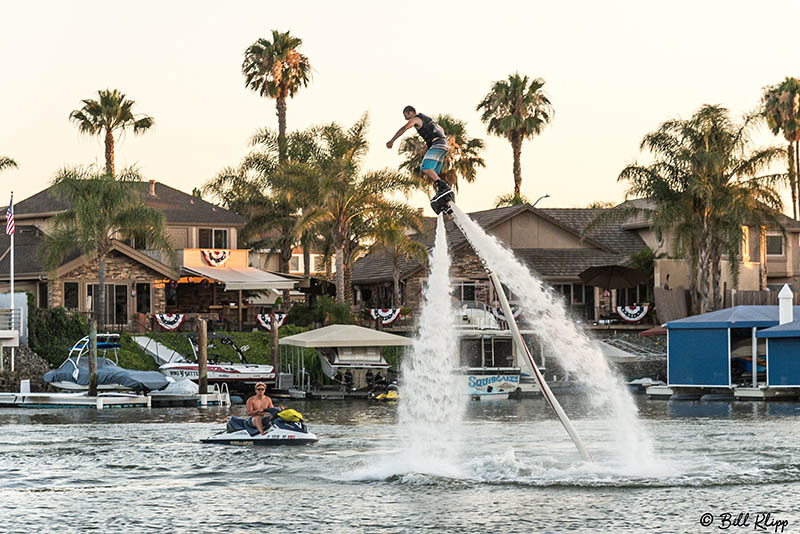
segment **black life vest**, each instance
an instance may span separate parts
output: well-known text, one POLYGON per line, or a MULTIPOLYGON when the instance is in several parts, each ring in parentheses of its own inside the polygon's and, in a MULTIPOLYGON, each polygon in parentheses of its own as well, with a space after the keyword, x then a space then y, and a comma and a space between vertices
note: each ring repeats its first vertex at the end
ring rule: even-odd
POLYGON ((416 116, 422 120, 422 127, 416 127, 417 132, 423 139, 426 143, 427 147, 430 148, 438 139, 446 143, 446 138, 442 128, 428 116, 417 112, 416 116))

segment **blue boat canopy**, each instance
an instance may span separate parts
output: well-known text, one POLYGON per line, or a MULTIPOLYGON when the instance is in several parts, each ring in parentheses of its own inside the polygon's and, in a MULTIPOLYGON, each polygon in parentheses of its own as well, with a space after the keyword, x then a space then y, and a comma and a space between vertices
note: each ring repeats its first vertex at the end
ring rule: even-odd
POLYGON ((800 337, 800 319, 796 319, 782 325, 780 325, 771 327, 757 332, 756 336, 759 338, 788 337, 800 337))
MULTIPOLYGON (((701 329, 724 328, 748 328, 759 327, 763 328, 777 326, 779 322, 779 309, 777 305, 741 305, 733 307, 684 318, 666 323, 667 329, 701 329)), ((800 306, 793 306, 793 317, 800 317, 800 306)))

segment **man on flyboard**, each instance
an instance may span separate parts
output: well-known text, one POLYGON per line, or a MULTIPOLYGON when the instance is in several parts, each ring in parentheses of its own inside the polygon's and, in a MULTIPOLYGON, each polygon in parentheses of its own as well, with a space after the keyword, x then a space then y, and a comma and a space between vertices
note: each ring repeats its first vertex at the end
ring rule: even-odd
POLYGON ((436 188, 437 192, 431 200, 431 206, 437 214, 446 208, 448 203, 455 200, 454 194, 450 187, 439 175, 446 155, 449 149, 448 140, 441 126, 428 116, 417 112, 413 106, 406 106, 403 110, 403 115, 407 122, 395 134, 385 145, 391 149, 394 142, 413 126, 426 143, 427 149, 420 168, 424 177, 430 180, 436 188))

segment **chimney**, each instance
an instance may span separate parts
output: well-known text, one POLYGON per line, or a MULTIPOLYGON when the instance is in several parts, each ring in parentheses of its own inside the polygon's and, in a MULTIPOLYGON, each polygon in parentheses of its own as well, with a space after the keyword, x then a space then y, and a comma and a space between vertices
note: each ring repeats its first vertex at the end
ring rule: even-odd
POLYGON ((156 180, 152 179, 150 181, 150 194, 151 196, 155 196, 155 188, 156 180))
POLYGON ((779 324, 785 324, 793 321, 793 293, 787 284, 785 283, 778 296, 779 304, 779 324))

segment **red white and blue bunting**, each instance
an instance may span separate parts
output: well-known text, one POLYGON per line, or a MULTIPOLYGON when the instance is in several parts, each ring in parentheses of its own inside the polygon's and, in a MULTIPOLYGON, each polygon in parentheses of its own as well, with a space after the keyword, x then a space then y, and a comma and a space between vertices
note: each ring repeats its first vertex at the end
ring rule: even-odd
POLYGON ((386 326, 390 325, 396 321, 400 314, 401 309, 380 309, 374 308, 370 310, 370 314, 373 319, 380 320, 382 325, 386 326))
POLYGON ((206 262, 211 266, 216 267, 220 267, 225 264, 230 256, 230 250, 207 250, 203 249, 205 250, 201 250, 202 255, 206 262))
MULTIPOLYGON (((271 316, 268 314, 257 314, 256 318, 259 323, 263 328, 267 330, 271 330, 271 316)), ((276 313, 275 316, 276 316, 277 328, 279 329, 285 322, 287 315, 286 313, 276 313)))
MULTIPOLYGON (((499 321, 506 321, 506 319, 502 308, 492 308, 491 311, 492 315, 499 321)), ((515 320, 518 318, 521 312, 521 308, 512 308, 512 314, 515 320)))
POLYGON ((158 325, 164 329, 169 331, 174 330, 181 326, 185 319, 185 314, 155 314, 154 316, 156 321, 158 325))
POLYGON ((618 314, 624 321, 633 323, 642 320, 647 314, 649 310, 649 305, 644 305, 640 306, 617 306, 616 310, 618 314))

